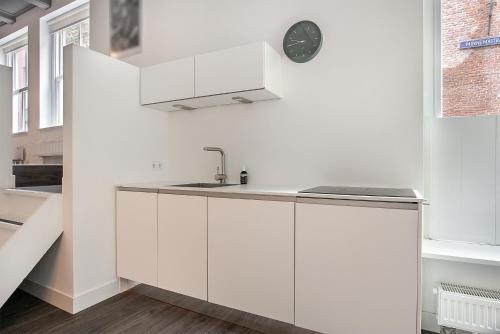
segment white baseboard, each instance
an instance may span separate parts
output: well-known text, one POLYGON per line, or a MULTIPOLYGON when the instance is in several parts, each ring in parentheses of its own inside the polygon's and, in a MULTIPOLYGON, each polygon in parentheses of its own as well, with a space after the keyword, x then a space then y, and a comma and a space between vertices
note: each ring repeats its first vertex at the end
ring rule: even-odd
POLYGON ((73 313, 73 298, 69 295, 63 292, 53 288, 49 287, 37 282, 25 279, 21 285, 20 289, 48 303, 69 313, 73 313))
POLYGON ((75 314, 87 308, 97 304, 100 302, 112 297, 120 292, 120 288, 118 279, 115 279, 95 288, 91 289, 79 294, 74 298, 73 305, 73 313, 75 314))
POLYGON ((71 314, 75 314, 81 311, 113 296, 119 293, 120 291, 119 283, 117 279, 113 280, 102 285, 79 294, 74 297, 51 287, 48 287, 40 283, 26 279, 23 282, 20 287, 22 290, 44 301, 71 314))

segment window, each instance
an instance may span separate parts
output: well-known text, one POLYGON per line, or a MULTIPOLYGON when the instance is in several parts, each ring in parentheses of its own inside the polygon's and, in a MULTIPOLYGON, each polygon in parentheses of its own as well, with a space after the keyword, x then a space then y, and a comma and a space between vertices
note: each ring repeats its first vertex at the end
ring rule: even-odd
POLYGON ((441 94, 442 104, 441 117, 462 116, 500 115, 500 4, 493 0, 472 1, 454 0, 441 0, 440 22, 442 90, 441 94))
POLYGON ((425 148, 425 196, 431 204, 425 211, 424 236, 431 239, 460 241, 482 244, 500 245, 500 117, 500 45, 494 45, 500 33, 500 6, 489 0, 474 1, 452 0, 424 0, 425 19, 424 62, 425 148))
POLYGON ((13 133, 20 133, 28 131, 28 47, 26 45, 5 53, 5 64, 13 69, 13 116, 12 129, 13 133))
POLYGON ((67 45, 73 44, 85 47, 89 47, 89 20, 88 18, 64 28, 54 31, 51 36, 52 48, 52 103, 51 114, 48 121, 47 127, 54 126, 61 126, 63 123, 63 48, 67 45))

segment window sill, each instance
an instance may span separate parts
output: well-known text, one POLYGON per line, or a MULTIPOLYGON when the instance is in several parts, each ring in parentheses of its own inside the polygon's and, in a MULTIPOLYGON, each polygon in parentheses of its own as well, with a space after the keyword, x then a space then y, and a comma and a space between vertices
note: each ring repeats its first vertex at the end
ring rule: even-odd
POLYGON ((422 243, 422 256, 423 258, 465 263, 477 264, 493 266, 500 266, 500 246, 484 245, 463 242, 451 241, 441 241, 426 239, 424 239, 422 243))
POLYGON ((24 132, 20 132, 12 133, 13 136, 19 136, 28 135, 29 132, 27 131, 22 131, 24 132))
POLYGON ((52 130, 61 129, 63 128, 63 125, 57 125, 55 126, 39 127, 38 131, 39 130, 42 131, 46 130, 48 131, 52 130))

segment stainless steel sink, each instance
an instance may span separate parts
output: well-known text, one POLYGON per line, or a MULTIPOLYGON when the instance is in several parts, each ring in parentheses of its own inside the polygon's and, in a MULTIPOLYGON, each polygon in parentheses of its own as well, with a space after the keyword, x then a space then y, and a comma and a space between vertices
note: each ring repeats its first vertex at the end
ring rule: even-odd
POLYGON ((216 188, 220 187, 233 186, 237 184, 231 184, 211 183, 189 183, 191 184, 187 184, 171 185, 174 187, 181 187, 200 188, 216 188))

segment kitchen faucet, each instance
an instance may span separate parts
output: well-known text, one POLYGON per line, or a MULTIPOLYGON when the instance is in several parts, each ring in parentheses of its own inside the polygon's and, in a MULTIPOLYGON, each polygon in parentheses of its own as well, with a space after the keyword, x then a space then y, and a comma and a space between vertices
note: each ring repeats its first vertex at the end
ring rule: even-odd
POLYGON ((215 147, 204 147, 203 149, 204 151, 219 152, 221 155, 221 171, 219 174, 219 167, 217 167, 217 173, 214 177, 216 181, 221 182, 219 183, 224 184, 226 180, 225 169, 225 156, 224 152, 221 148, 215 147))

